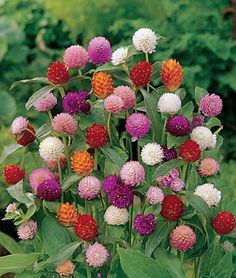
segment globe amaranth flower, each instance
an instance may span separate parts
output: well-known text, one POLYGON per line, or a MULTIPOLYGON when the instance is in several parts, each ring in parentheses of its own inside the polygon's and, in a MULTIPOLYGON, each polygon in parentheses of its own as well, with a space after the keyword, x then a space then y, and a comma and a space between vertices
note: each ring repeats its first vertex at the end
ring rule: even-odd
POLYGON ((173 114, 178 112, 181 107, 181 101, 179 96, 173 93, 164 93, 160 98, 157 105, 157 108, 159 112, 173 114))
POLYGON ((106 248, 101 244, 97 242, 93 243, 95 244, 90 245, 86 251, 86 261, 90 267, 100 267, 104 265, 108 259, 109 258, 109 254, 106 248))
POLYGON ((110 43, 106 38, 102 37, 95 37, 89 42, 88 49, 88 54, 90 59, 93 64, 97 65, 101 65, 106 63, 110 61, 112 56, 112 49, 110 43))
POLYGON ((126 86, 119 86, 115 88, 114 89, 113 94, 118 96, 122 98, 123 102, 123 109, 126 110, 133 108, 135 104, 136 96, 134 92, 130 87, 126 86))
POLYGON ((87 64, 89 57, 87 52, 86 49, 79 45, 72 45, 65 50, 63 58, 64 58, 64 62, 68 68, 82 68, 87 64))
POLYGON ((159 176, 156 180, 156 182, 162 186, 169 187, 170 187, 171 183, 175 180, 179 178, 179 171, 175 168, 174 168, 170 170, 167 174, 163 176, 159 176))
POLYGON ((109 193, 109 197, 110 203, 111 204, 119 208, 128 208, 133 202, 134 196, 134 194, 133 190, 128 186, 130 185, 122 184, 117 184, 117 186, 109 193))
POLYGON ((78 186, 78 193, 80 197, 85 199, 90 200, 95 198, 99 195, 102 186, 100 182, 96 177, 92 176, 85 176, 80 182, 78 186))
POLYGON ((62 102, 63 111, 73 116, 73 115, 77 115, 82 112, 86 114, 90 112, 90 105, 88 101, 88 92, 86 91, 81 91, 79 92, 69 92, 63 97, 62 102))
POLYGON ((39 100, 33 105, 35 109, 39 112, 44 112, 52 109, 57 103, 57 98, 51 93, 39 100))
POLYGON ((155 52, 155 50, 157 43, 157 37, 155 33, 151 29, 147 28, 139 28, 134 34, 132 39, 133 43, 134 46, 137 50, 142 51, 145 53, 151 53, 155 52))
POLYGON ((67 202, 68 203, 64 203, 60 204, 60 205, 57 212, 57 216, 56 216, 60 224, 64 226, 70 226, 75 224, 77 217, 78 213, 76 208, 72 205, 67 202))
POLYGON ((92 148, 101 148, 106 144, 108 143, 108 139, 109 137, 108 132, 105 126, 103 125, 93 124, 95 125, 93 125, 87 129, 86 134, 86 143, 92 148))
POLYGON ((17 207, 16 203, 13 202, 13 203, 8 204, 8 205, 5 210, 6 213, 14 213, 12 212, 16 211, 17 207))
POLYGON ((120 176, 123 182, 128 185, 131 186, 137 186, 144 180, 145 176, 145 171, 143 166, 137 161, 129 161, 123 165, 120 171, 120 176))
POLYGON ((25 174, 25 170, 21 168, 14 164, 9 164, 4 167, 3 172, 4 178, 7 184, 10 185, 14 185, 24 179, 25 174))
POLYGON ((93 170, 94 166, 94 161, 91 156, 87 151, 79 152, 81 151, 76 151, 71 158, 71 165, 73 172, 74 172, 80 175, 87 175, 93 170))
POLYGON ((151 213, 146 215, 142 214, 137 215, 134 220, 134 227, 137 232, 138 230, 138 233, 144 236, 147 236, 155 232, 156 228, 155 216, 151 213))
POLYGON ((184 211, 184 207, 183 202, 178 196, 174 195, 166 195, 162 203, 162 208, 160 213, 163 217, 167 219, 167 220, 174 221, 178 220, 182 215, 184 211))
POLYGON ((152 66, 149 62, 145 61, 139 61, 135 66, 131 68, 130 73, 130 78, 132 82, 136 88, 142 87, 146 85, 151 81, 152 71, 152 66))
POLYGON ((61 114, 57 114, 53 119, 52 123, 52 127, 55 131, 60 133, 64 133, 67 135, 74 136, 76 132, 77 128, 77 122, 70 114, 66 113, 59 113, 61 114))
POLYGON ((191 132, 195 127, 202 126, 204 125, 204 121, 205 117, 202 115, 196 114, 195 116, 194 114, 192 119, 191 126, 191 132))
POLYGON ((215 116, 219 115, 221 113, 223 106, 223 102, 219 95, 214 94, 208 95, 210 94, 206 94, 200 101, 200 103, 199 107, 202 113, 206 116, 212 117, 215 116))
POLYGON ((67 82, 68 80, 69 82, 69 73, 67 67, 62 63, 58 61, 57 61, 53 63, 52 63, 48 69, 48 75, 47 73, 48 79, 49 81, 55 84, 62 84, 67 82))
POLYGON ((35 135, 35 130, 31 124, 28 124, 26 128, 23 132, 15 134, 15 137, 16 141, 19 145, 26 146, 31 143, 34 142, 36 136, 35 135))
POLYGON ((124 64, 126 61, 128 57, 128 48, 126 47, 121 47, 119 48, 112 53, 112 55, 111 60, 112 64, 116 66, 117 65, 124 64))
POLYGON ((67 260, 60 264, 56 267, 56 272, 61 276, 68 276, 73 275, 75 267, 75 266, 72 262, 71 260, 67 260))
POLYGON ((208 205, 209 207, 212 206, 217 206, 221 199, 221 191, 217 190, 214 186, 214 185, 209 183, 205 183, 205 184, 197 186, 195 190, 194 194, 201 197, 208 205))
POLYGON ((193 129, 191 135, 190 134, 191 139, 198 143, 201 149, 204 150, 208 148, 212 145, 212 140, 213 135, 210 129, 206 127, 202 126, 200 126, 193 129))
POLYGON ((171 189, 176 192, 178 192, 182 190, 183 190, 183 189, 185 186, 185 184, 183 180, 179 178, 177 178, 171 182, 170 185, 170 189, 171 189))
POLYGON ((147 143, 143 148, 141 152, 141 158, 144 163, 151 166, 155 165, 159 163, 163 160, 164 154, 163 155, 163 150, 159 144, 155 143, 147 143))
POLYGON ((41 158, 45 161, 56 160, 60 159, 64 151, 64 145, 60 139, 56 137, 49 136, 42 141, 39 146, 39 153, 41 158))
POLYGON ((177 152, 174 147, 170 148, 167 147, 167 145, 162 145, 161 148, 162 146, 163 154, 163 161, 167 161, 177 158, 177 152))
POLYGON ((100 98, 104 98, 111 94, 113 91, 113 84, 111 75, 106 72, 100 71, 94 74, 92 78, 92 92, 96 97, 100 98))
POLYGON ((74 226, 74 230, 77 236, 81 239, 87 241, 92 241, 98 234, 98 227, 96 223, 96 220, 90 215, 86 213, 85 214, 81 214, 77 216, 77 218, 76 222, 74 226))
POLYGON ((119 114, 121 112, 124 105, 124 102, 121 97, 112 94, 112 95, 109 96, 105 98, 104 103, 104 107, 107 112, 115 114, 119 114))
POLYGON ((151 186, 146 193, 146 195, 148 202, 152 205, 158 204, 159 203, 161 204, 164 198, 164 194, 162 190, 160 188, 153 186, 151 186))
POLYGON ((201 150, 199 144, 196 142, 190 139, 187 140, 181 144, 179 151, 179 156, 181 157, 188 162, 194 162, 200 159, 201 154, 201 150))
POLYGON ((193 248, 193 247, 196 242, 196 235, 195 233, 189 226, 185 225, 179 225, 173 230, 170 236, 170 245, 174 248, 181 251, 185 251, 193 248))
POLYGON ((185 116, 181 115, 175 115, 171 117, 170 117, 167 122, 166 127, 167 131, 173 135, 176 136, 184 136, 188 134, 189 134, 190 130, 190 124, 188 120, 185 116))
POLYGON ((48 169, 43 168, 39 168, 34 170, 33 170, 29 176, 29 183, 33 190, 36 191, 40 183, 44 182, 46 180, 51 179, 55 179, 55 175, 48 170, 48 169))
POLYGON ((105 212, 104 217, 105 222, 109 225, 124 225, 128 222, 129 214, 127 209, 125 208, 118 208, 112 205, 108 207, 105 212))
POLYGON ((199 174, 203 177, 206 177, 214 175, 218 173, 219 171, 219 165, 217 161, 215 159, 211 158, 204 158, 200 163, 199 168, 198 166, 198 170, 199 174))
POLYGON ((19 225, 18 229, 17 230, 17 234, 20 239, 25 240, 32 239, 35 235, 37 232, 37 222, 33 221, 34 220, 30 220, 28 221, 23 223, 19 225))
POLYGON ((48 179, 39 184, 37 188, 37 195, 40 199, 48 201, 54 201, 60 198, 62 193, 62 190, 60 185, 59 182, 54 179, 48 179))
POLYGON ((138 139, 142 138, 149 132, 150 128, 150 122, 148 118, 145 114, 141 113, 133 113, 127 118, 125 126, 127 132, 132 136, 131 140, 134 141, 138 140, 138 139))
POLYGON ((26 130, 29 123, 29 121, 25 118, 21 116, 20 116, 16 118, 15 118, 11 125, 11 129, 12 133, 16 135, 17 134, 19 134, 25 131, 26 130))
POLYGON ((230 233, 230 232, 234 230, 236 223, 236 219, 232 213, 227 211, 221 211, 213 218, 212 223, 212 225, 215 231, 220 235, 226 235, 230 233))
POLYGON ((108 176, 104 179, 102 187, 104 192, 109 195, 120 183, 121 185, 121 180, 118 176, 114 175, 110 175, 108 176))

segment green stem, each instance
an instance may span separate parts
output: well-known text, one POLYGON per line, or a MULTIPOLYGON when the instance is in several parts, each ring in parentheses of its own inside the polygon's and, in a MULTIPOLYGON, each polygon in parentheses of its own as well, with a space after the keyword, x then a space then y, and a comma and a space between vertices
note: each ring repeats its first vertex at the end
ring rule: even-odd
POLYGON ((111 118, 111 113, 108 113, 107 126, 109 136, 111 147, 112 145, 112 139, 110 126, 111 118))
POLYGON ((149 59, 148 52, 145 53, 145 58, 148 63, 149 61, 149 59))
POLYGON ((35 155, 35 152, 31 152, 32 157, 37 168, 39 168, 39 165, 37 159, 35 155))
POLYGON ((53 119, 52 115, 51 110, 46 111, 48 112, 48 115, 51 123, 53 120, 53 119))
POLYGON ((223 125, 219 127, 214 133, 214 135, 216 135, 223 129, 223 125))
POLYGON ((140 151, 140 146, 138 140, 137 143, 137 149, 138 161, 141 162, 140 151))
POLYGON ((87 272, 87 278, 92 278, 90 266, 89 268, 88 264, 86 268, 87 272))
POLYGON ((130 220, 129 235, 129 243, 131 247, 132 241, 132 233, 133 219, 133 210, 134 206, 132 202, 130 216, 130 220))
POLYGON ((60 161, 58 158, 57 163, 58 167, 58 171, 59 175, 60 183, 62 183, 62 173, 60 161))
POLYGON ((61 87, 63 86, 59 87, 59 91, 61 95, 62 99, 65 95, 65 91, 63 87, 61 87))
POLYGON ((187 181, 185 180, 186 178, 188 164, 186 163, 187 164, 183 165, 181 173, 181 178, 185 183, 186 185, 187 181))
POLYGON ((167 121, 167 117, 165 117, 163 128, 162 132, 161 141, 162 144, 165 144, 165 134, 167 121))
POLYGON ((98 168, 98 150, 99 149, 95 148, 94 157, 94 170, 97 170, 98 168))
POLYGON ((135 112, 137 112, 137 96, 135 99, 135 112))
POLYGON ((70 160, 68 148, 67 141, 65 136, 63 136, 63 141, 65 149, 66 158, 67 160, 67 165, 68 173, 70 174, 71 173, 71 169, 70 160))

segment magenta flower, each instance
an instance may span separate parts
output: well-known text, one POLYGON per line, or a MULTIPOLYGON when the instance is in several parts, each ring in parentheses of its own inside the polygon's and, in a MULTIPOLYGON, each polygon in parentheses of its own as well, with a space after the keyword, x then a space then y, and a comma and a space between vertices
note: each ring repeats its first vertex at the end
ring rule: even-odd
POLYGON ((124 184, 119 184, 110 192, 109 197, 110 203, 118 208, 127 208, 133 203, 134 195, 133 191, 128 185, 124 184))
POLYGON ((48 179, 39 184, 37 190, 37 194, 40 199, 48 201, 54 201, 60 198, 62 191, 60 185, 57 180, 52 179, 48 179))
POLYGON ((168 132, 175 136, 184 136, 188 134, 189 134, 190 130, 190 124, 188 120, 185 116, 181 115, 175 115, 171 117, 170 117, 168 121, 167 120, 166 128, 168 132))
POLYGON ((203 97, 200 101, 200 105, 199 106, 202 113, 206 116, 207 116, 211 117, 219 115, 221 113, 223 106, 223 102, 219 95, 213 94, 209 95, 208 93, 207 95, 203 97))
POLYGON ((63 97, 62 102, 63 111, 73 116, 73 115, 78 114, 81 112, 86 114, 89 113, 90 109, 90 105, 88 101, 88 92, 86 91, 82 91, 78 92, 69 92, 63 97))
POLYGON ((121 180, 118 176, 114 175, 110 175, 108 176, 104 179, 103 186, 103 191, 109 195, 120 183, 121 185, 121 180))
POLYGON ((97 65, 101 65, 106 63, 110 61, 112 56, 112 49, 109 41, 103 37, 95 37, 89 42, 88 49, 88 54, 90 59, 93 64, 97 65))
POLYGON ((37 191, 37 189, 40 183, 44 182, 46 180, 51 179, 55 179, 55 175, 48 170, 49 169, 40 168, 38 169, 33 170, 29 176, 29 182, 30 186, 35 190, 33 191, 37 191))
POLYGON ((135 230, 137 230, 139 234, 144 235, 142 236, 147 236, 155 232, 156 227, 155 216, 152 214, 147 214, 146 216, 142 214, 140 214, 136 216, 134 220, 134 226, 135 230))
POLYGON ((132 136, 131 140, 134 141, 144 137, 149 131, 150 127, 150 122, 148 118, 145 114, 141 113, 133 113, 127 118, 125 126, 126 127, 126 131, 132 136))
POLYGON ((177 158, 177 152, 173 146, 173 148, 169 148, 165 145, 160 146, 162 147, 164 157, 163 160, 166 161, 167 161, 177 158))

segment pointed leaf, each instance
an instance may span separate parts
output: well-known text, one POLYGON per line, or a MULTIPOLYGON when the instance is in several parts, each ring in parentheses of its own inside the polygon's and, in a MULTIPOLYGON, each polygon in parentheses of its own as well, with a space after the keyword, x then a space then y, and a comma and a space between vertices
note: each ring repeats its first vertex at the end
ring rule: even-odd
POLYGON ((0 231, 0 245, 4 247, 6 250, 12 254, 19 253, 23 253, 24 251, 23 247, 12 238, 4 233, 0 231))
POLYGON ((1 153, 0 163, 3 163, 8 156, 13 153, 17 150, 21 148, 22 148, 22 146, 18 144, 12 144, 12 145, 5 147, 4 148, 2 154, 1 153))
POLYGON ((196 86, 195 89, 195 100, 198 105, 199 105, 200 101, 204 96, 208 94, 208 92, 204 89, 200 87, 196 86))
POLYGON ((17 86, 20 85, 24 84, 37 83, 51 84, 51 82, 49 82, 48 78, 44 77, 37 77, 30 79, 20 80, 15 82, 11 85, 10 90, 11 90, 17 86))

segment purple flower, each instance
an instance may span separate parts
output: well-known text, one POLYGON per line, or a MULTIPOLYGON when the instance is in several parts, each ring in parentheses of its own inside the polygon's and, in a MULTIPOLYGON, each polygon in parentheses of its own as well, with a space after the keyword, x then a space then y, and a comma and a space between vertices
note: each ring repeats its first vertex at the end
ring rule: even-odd
POLYGON ((171 169, 166 175, 158 177, 156 180, 156 182, 163 186, 168 187, 170 187, 170 185, 175 179, 179 178, 179 174, 178 170, 174 168, 175 169, 171 169))
POLYGON ((121 182, 121 180, 118 176, 114 175, 110 175, 108 176, 104 179, 103 186, 103 191, 109 195, 121 182))
POLYGON ((140 214, 136 216, 134 220, 134 227, 138 232, 140 234, 146 236, 151 234, 155 232, 156 226, 155 218, 153 214, 148 214, 145 216, 144 214, 140 214))
POLYGON ((93 64, 97 65, 101 65, 106 63, 110 61, 112 56, 112 49, 110 43, 106 38, 102 37, 95 37, 89 42, 88 49, 88 54, 90 59, 93 64))
POLYGON ((128 185, 122 184, 118 184, 110 193, 109 195, 110 203, 118 208, 127 208, 133 203, 134 195, 133 191, 128 185))
POLYGON ((87 100, 88 98, 88 92, 86 91, 81 91, 79 92, 68 92, 65 97, 63 97, 62 101, 63 111, 68 113, 71 115, 79 114, 80 112, 87 113, 90 111, 90 105, 87 100))
POLYGON ((167 120, 166 128, 168 132, 175 136, 183 136, 187 135, 190 131, 190 124, 188 120, 185 116, 181 115, 175 115, 171 117, 170 117, 168 121, 167 120))
POLYGON ((165 145, 160 146, 162 147, 164 156, 163 160, 166 161, 167 161, 177 158, 177 153, 174 147, 173 148, 169 148, 165 145))
POLYGON ((61 189, 60 185, 57 180, 52 179, 48 179, 39 184, 37 190, 37 194, 39 198, 48 201, 55 201, 55 200, 60 198, 62 190, 61 189))
POLYGON ((204 124, 204 118, 206 118, 202 115, 195 114, 197 115, 193 115, 191 126, 191 130, 192 130, 197 127, 199 126, 203 126, 204 124))
POLYGON ((138 139, 142 138, 149 132, 150 126, 150 122, 148 118, 145 114, 141 113, 133 113, 127 118, 125 126, 126 130, 132 137, 132 141, 136 141, 138 139))

